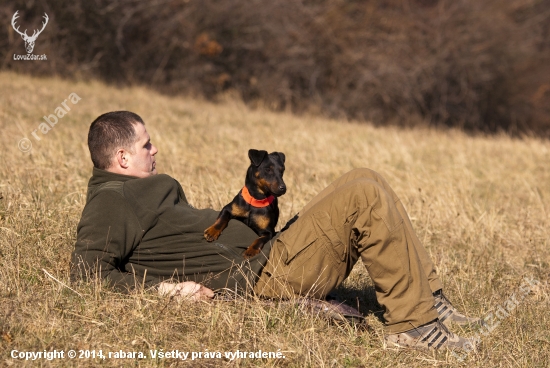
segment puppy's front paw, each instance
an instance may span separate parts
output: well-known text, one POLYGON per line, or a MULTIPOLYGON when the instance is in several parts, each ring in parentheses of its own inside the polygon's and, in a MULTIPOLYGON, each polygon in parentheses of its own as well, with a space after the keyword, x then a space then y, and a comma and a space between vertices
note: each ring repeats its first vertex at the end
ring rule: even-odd
POLYGON ((211 242, 217 240, 221 234, 221 231, 217 229, 216 229, 214 225, 212 225, 204 231, 204 238, 209 242, 211 242))
POLYGON ((256 256, 260 251, 261 250, 253 247, 248 247, 243 254, 243 257, 247 259, 256 256))

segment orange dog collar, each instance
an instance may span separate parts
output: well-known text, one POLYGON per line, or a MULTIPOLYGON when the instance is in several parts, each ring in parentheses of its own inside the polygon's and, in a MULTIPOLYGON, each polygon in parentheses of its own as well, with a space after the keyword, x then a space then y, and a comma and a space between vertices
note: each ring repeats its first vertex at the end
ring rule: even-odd
POLYGON ((264 207, 268 206, 274 201, 275 197, 272 195, 264 199, 260 200, 257 199, 251 196, 246 186, 241 190, 241 194, 245 201, 249 204, 254 207, 264 207))

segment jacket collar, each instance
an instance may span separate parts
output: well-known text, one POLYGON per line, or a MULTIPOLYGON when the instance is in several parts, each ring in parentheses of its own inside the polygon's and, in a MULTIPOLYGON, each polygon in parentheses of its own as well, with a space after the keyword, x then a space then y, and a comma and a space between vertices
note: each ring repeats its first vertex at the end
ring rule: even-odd
POLYGON ((98 185, 111 181, 120 181, 124 182, 130 180, 135 179, 138 177, 124 175, 110 172, 106 170, 99 169, 94 167, 93 169, 92 176, 88 183, 88 187, 92 187, 98 185))

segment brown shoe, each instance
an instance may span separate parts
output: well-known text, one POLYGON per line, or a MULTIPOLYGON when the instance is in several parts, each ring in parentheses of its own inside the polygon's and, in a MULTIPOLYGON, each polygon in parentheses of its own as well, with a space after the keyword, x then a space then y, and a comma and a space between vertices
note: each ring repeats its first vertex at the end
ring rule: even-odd
POLYGON ((446 348, 453 350, 471 351, 475 351, 479 345, 479 341, 475 339, 469 339, 458 336, 449 331, 445 325, 437 319, 436 320, 422 326, 400 333, 386 335, 385 339, 387 344, 397 347, 427 350, 431 349, 436 350, 446 348))
POLYGON ((433 293, 435 300, 435 307, 437 310, 439 316, 439 320, 447 326, 453 323, 462 326, 469 326, 474 327, 483 325, 483 320, 479 318, 468 317, 458 311, 447 298, 441 289, 433 293))

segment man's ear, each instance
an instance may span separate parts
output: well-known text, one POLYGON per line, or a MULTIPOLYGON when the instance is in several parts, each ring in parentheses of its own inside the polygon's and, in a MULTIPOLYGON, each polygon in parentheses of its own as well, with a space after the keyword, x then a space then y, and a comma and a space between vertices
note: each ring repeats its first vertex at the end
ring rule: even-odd
POLYGON ((259 166, 264 159, 267 154, 267 151, 262 150, 250 149, 248 153, 249 158, 254 166, 259 166))
POLYGON ((127 169, 129 165, 128 166, 128 162, 129 156, 127 151, 123 149, 118 149, 115 156, 114 164, 121 168, 127 169))

